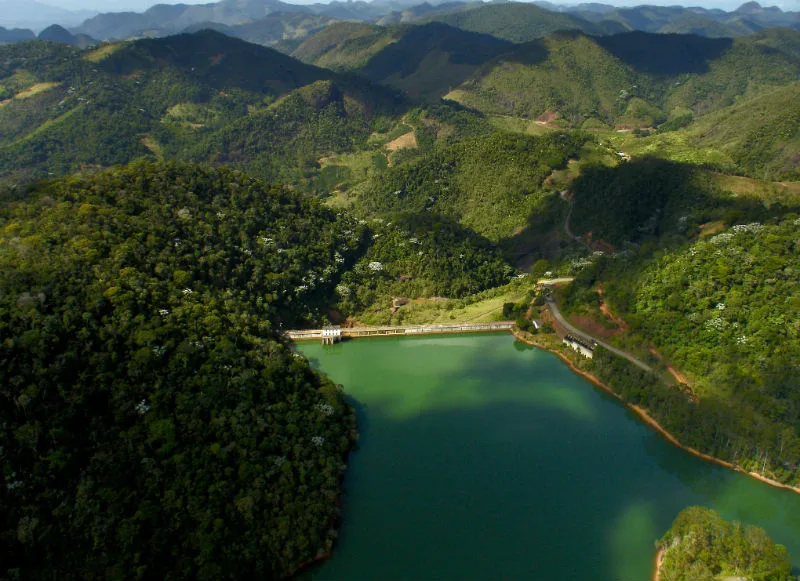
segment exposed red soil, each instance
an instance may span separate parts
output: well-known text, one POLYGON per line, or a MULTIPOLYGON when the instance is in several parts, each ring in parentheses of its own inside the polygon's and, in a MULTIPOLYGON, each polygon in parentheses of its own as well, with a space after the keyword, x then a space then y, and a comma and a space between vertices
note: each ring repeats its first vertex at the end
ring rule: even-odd
POLYGON ((616 317, 610 310, 605 299, 604 289, 602 283, 598 283, 596 290, 599 295, 601 300, 600 308, 600 312, 619 327, 618 333, 626 332, 628 329, 627 323, 620 317, 616 317))
POLYGON ((622 331, 618 328, 609 328, 605 326, 591 317, 582 315, 570 315, 567 320, 573 325, 591 335, 606 338, 612 337, 617 335, 622 331))
POLYGON ((537 122, 546 124, 551 122, 557 120, 560 116, 558 112, 548 110, 542 113, 536 120, 537 122))

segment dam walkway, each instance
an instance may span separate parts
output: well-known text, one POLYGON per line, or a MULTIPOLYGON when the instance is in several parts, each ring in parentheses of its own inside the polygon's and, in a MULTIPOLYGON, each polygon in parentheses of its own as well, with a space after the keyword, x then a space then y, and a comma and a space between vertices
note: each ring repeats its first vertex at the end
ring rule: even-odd
POLYGON ((369 326, 346 328, 335 327, 331 328, 304 330, 289 330, 284 333, 292 340, 321 340, 327 343, 332 339, 409 335, 414 336, 432 334, 509 331, 514 325, 514 321, 499 321, 488 323, 468 323, 434 324, 410 326, 369 326))

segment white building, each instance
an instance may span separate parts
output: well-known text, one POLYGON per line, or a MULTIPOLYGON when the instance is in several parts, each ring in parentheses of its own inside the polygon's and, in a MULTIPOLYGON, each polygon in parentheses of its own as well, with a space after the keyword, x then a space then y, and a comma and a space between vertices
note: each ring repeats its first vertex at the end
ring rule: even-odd
POLYGON ((593 347, 589 345, 585 342, 572 336, 568 335, 563 338, 562 342, 566 345, 578 352, 582 355, 588 358, 593 358, 593 347))
POLYGON ((323 344, 332 344, 341 341, 342 335, 341 328, 337 326, 333 326, 329 327, 322 328, 322 340, 323 344))

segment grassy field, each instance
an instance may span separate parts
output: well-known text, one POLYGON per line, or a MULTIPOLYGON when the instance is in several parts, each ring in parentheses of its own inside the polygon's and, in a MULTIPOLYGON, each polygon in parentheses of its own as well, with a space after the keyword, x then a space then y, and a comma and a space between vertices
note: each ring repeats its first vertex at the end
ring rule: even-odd
POLYGON ((559 190, 566 190, 575 179, 580 176, 583 170, 587 166, 601 164, 610 167, 616 166, 619 162, 619 158, 613 148, 605 145, 594 143, 587 143, 581 149, 580 154, 578 159, 570 160, 566 168, 562 170, 556 170, 552 172, 546 183, 559 190))
POLYGON ((502 115, 489 115, 488 119, 493 126, 499 129, 506 131, 531 135, 541 135, 552 131, 555 129, 534 120, 502 115))
POLYGON ((29 98, 41 93, 47 91, 60 85, 60 83, 54 82, 44 82, 42 83, 37 83, 29 87, 25 90, 20 92, 14 96, 14 100, 15 99, 21 100, 29 98))
POLYGON ((510 302, 519 302, 525 299, 530 289, 530 284, 526 278, 464 299, 417 299, 401 307, 393 315, 388 308, 363 315, 360 319, 362 323, 369 324, 416 325, 422 324, 469 323, 490 322, 503 320, 503 304, 510 302))
POLYGON ((37 127, 30 133, 22 137, 10 145, 14 145, 20 143, 30 140, 54 126, 63 122, 80 110, 84 109, 84 104, 81 104, 53 119, 49 119, 37 127))
POLYGON ((800 182, 777 182, 765 181, 739 176, 732 176, 709 172, 711 179, 722 188, 741 196, 757 198, 768 204, 777 203, 782 203, 786 205, 796 204, 800 194, 800 182))
POLYGON ((115 43, 113 44, 106 44, 84 54, 83 57, 87 61, 96 63, 101 61, 109 56, 124 46, 125 46, 125 43, 115 43))
POLYGON ((696 165, 702 165, 723 168, 734 168, 734 162, 730 156, 715 147, 698 147, 687 134, 680 132, 669 132, 647 137, 637 138, 632 133, 622 134, 625 138, 619 141, 619 148, 632 156, 640 156, 651 155, 678 162, 696 165))
POLYGON ((160 144, 151 135, 147 135, 141 138, 141 143, 154 154, 159 161, 164 161, 163 151, 160 144))

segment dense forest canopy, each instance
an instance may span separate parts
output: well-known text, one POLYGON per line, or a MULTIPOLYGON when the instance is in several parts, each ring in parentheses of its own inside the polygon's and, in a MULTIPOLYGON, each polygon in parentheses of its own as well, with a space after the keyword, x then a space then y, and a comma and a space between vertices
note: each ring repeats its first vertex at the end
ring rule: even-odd
POLYGON ((42 184, 2 209, 0 318, 3 434, 2 570, 30 579, 80 579, 281 577, 330 548, 338 512, 336 504, 344 458, 354 439, 354 413, 337 388, 289 350, 275 332, 279 325, 315 316, 314 308, 359 244, 356 227, 314 203, 228 170, 209 172, 188 167, 139 165, 95 176, 42 184))
POLYGON ((658 543, 663 558, 659 570, 659 579, 667 581, 694 580, 698 581, 724 578, 753 579, 768 581, 787 581, 791 579, 791 566, 785 547, 776 543, 769 538, 764 530, 753 526, 745 526, 738 522, 731 523, 723 520, 715 511, 701 507, 695 506, 683 510, 676 518, 671 528, 658 543))
POLYGON ((780 220, 735 224, 729 229, 675 252, 669 252, 634 269, 622 264, 614 265, 603 278, 610 281, 609 290, 628 321, 659 346, 672 361, 689 376, 695 393, 710 408, 693 422, 696 437, 712 454, 762 472, 766 469, 780 479, 797 483, 800 464, 800 437, 797 420, 800 415, 800 402, 796 388, 800 355, 798 280, 800 249, 797 245, 798 214, 791 214, 780 220), (714 406, 720 413, 709 411, 714 406))
POLYGON ((576 279, 565 294, 565 308, 580 309, 582 304, 597 305, 600 286, 605 299, 624 320, 638 345, 655 345, 681 372, 692 396, 654 376, 647 375, 612 356, 601 353, 591 365, 628 401, 641 405, 684 443, 750 470, 793 484, 800 482, 800 408, 796 389, 800 356, 797 233, 799 203, 790 206, 724 191, 692 167, 656 159, 631 161, 615 169, 593 169, 574 181, 573 227, 593 243, 612 242, 612 252, 573 262, 576 279))
POLYGON ((557 132, 537 137, 493 132, 438 145, 429 153, 392 168, 366 185, 359 198, 359 206, 364 210, 380 213, 403 211, 425 212, 430 211, 449 215, 495 241, 507 237, 516 230, 525 226, 529 217, 552 190, 543 186, 546 179, 554 170, 563 169, 570 160, 578 157, 582 146, 592 139, 589 134, 557 132))
MULTIPOLYGON (((607 308, 625 322, 616 342, 664 370, 658 352, 681 372, 672 382, 599 348, 583 367, 610 385, 626 401, 641 406, 682 443, 782 482, 800 485, 800 334, 798 197, 797 112, 800 34, 772 29, 738 39, 635 33, 597 37, 573 30, 522 43, 524 19, 543 10, 504 5, 438 18, 462 26, 334 24, 309 37, 294 53, 307 62, 212 31, 102 45, 85 50, 39 41, 0 46, 0 455, 5 486, 0 487, 0 571, 24 579, 200 579, 283 578, 329 550, 336 535, 340 478, 355 437, 354 412, 339 389, 288 348, 280 330, 343 321, 389 322, 396 302, 439 303, 428 299, 496 300, 497 316, 524 318, 535 290, 524 277, 575 276, 559 296, 566 314, 607 308), (503 286, 515 277, 515 297, 503 307, 503 286)), ((760 534, 697 511, 681 516, 670 534, 664 576, 683 569, 783 580, 783 555, 760 534), (710 563, 681 558, 688 539, 711 530, 710 563), (763 555, 764 559, 730 565, 727 550, 763 555)), ((586 32, 618 26, 563 16, 529 32, 539 36, 561 21, 586 32)))

